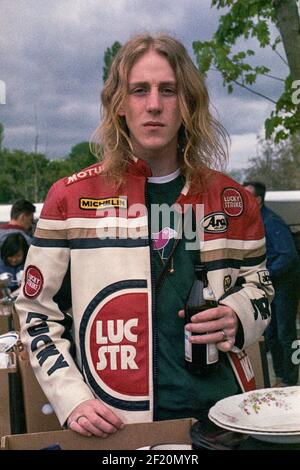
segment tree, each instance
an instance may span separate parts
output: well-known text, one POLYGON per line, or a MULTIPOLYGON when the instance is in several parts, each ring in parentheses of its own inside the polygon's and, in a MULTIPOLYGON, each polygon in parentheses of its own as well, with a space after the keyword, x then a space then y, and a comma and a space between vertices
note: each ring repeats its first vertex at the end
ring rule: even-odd
POLYGON ((193 46, 200 71, 205 74, 214 66, 222 75, 224 84, 230 94, 236 85, 254 93, 274 103, 275 107, 270 116, 265 122, 265 130, 267 139, 274 135, 275 142, 279 142, 300 131, 300 104, 293 100, 294 86, 300 79, 300 27, 299 12, 296 0, 212 0, 212 5, 220 9, 227 9, 226 13, 220 17, 218 28, 211 41, 202 42, 198 41, 194 42, 193 46), (264 65, 250 65, 248 58, 253 63, 254 50, 250 49, 234 53, 233 48, 241 38, 246 40, 250 38, 256 38, 261 48, 270 47, 285 63, 289 67, 289 72, 284 80, 271 74, 271 70, 264 65), (284 82, 284 90, 277 102, 257 91, 252 88, 260 75, 275 80, 280 80, 284 82), (272 43, 270 32, 270 22, 276 26, 280 33, 272 43), (286 60, 278 50, 278 46, 282 42, 286 56, 286 60))
POLYGON ((270 190, 293 190, 300 189, 300 168, 297 162, 297 156, 295 156, 295 149, 298 156, 300 152, 300 135, 298 134, 286 141, 275 144, 272 140, 266 141, 260 140, 259 143, 257 156, 250 158, 250 165, 248 169, 244 170, 244 180, 258 180, 266 184, 267 188, 270 190))
POLYGON ((89 142, 81 142, 72 147, 71 151, 69 155, 65 160, 65 162, 69 168, 69 174, 79 171, 81 169, 96 163, 96 159, 94 155, 90 151, 89 142))
POLYGON ((1 168, 0 179, 0 203, 13 203, 16 199, 21 198, 29 199, 33 202, 39 202, 43 200, 48 189, 46 177, 48 161, 44 155, 40 154, 27 153, 21 150, 12 150, 4 149, 0 155, 0 164, 1 168))
POLYGON ((118 51, 121 47, 121 44, 117 41, 115 41, 111 48, 108 47, 105 52, 104 57, 103 76, 103 83, 107 80, 112 62, 118 51))

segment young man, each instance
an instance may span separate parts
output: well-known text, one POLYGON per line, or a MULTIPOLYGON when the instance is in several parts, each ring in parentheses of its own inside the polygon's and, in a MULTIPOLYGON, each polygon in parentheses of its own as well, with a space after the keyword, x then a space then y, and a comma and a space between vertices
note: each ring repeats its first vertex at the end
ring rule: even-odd
POLYGON ((24 199, 19 199, 12 205, 11 212, 11 220, 7 223, 0 225, 0 247, 8 235, 15 233, 21 233, 25 238, 28 244, 32 243, 31 242, 31 231, 34 217, 34 213, 36 210, 35 206, 29 201, 24 199))
POLYGON ((54 184, 48 195, 29 255, 23 291, 17 306, 22 324, 22 337, 31 352, 32 365, 61 422, 80 434, 103 436, 116 431, 126 423, 192 416, 201 417, 218 400, 253 386, 251 372, 242 349, 258 339, 269 322, 269 301, 272 296, 272 286, 259 274, 265 272, 264 234, 254 199, 239 184, 209 167, 221 163, 226 154, 221 143, 226 133, 209 113, 209 98, 203 81, 182 44, 168 36, 143 35, 132 39, 119 51, 102 92, 103 119, 94 136, 101 142, 105 160, 54 184), (195 276, 194 267, 201 260, 208 272, 210 294, 219 302, 218 307, 196 314, 185 328, 196 334, 191 341, 198 343, 216 343, 220 352, 219 367, 206 378, 187 372, 184 361, 184 326, 183 309, 195 276), (204 231, 204 243, 189 250, 190 234, 175 223, 182 218, 179 212, 191 212, 200 238, 204 231), (71 330, 66 312, 70 306, 61 292, 65 284, 71 285, 72 313, 72 336, 76 349, 76 366, 71 351, 71 330), (176 202, 168 222, 152 216, 152 208, 164 202, 167 209, 176 202))
POLYGON ((244 182, 245 188, 255 196, 258 202, 265 228, 266 238, 267 267, 275 290, 275 296, 272 305, 272 316, 270 324, 266 330, 265 335, 267 345, 271 352, 274 370, 277 380, 276 386, 292 386, 297 384, 298 380, 299 366, 293 363, 292 358, 294 350, 292 346, 297 337, 296 322, 299 293, 299 259, 291 232, 283 219, 275 213, 264 204, 266 189, 265 184, 255 181, 244 182))

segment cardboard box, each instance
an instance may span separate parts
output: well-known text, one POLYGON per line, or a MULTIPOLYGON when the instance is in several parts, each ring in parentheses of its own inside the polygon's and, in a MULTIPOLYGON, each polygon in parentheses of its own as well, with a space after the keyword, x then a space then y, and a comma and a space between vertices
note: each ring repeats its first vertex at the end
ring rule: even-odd
POLYGON ((4 315, 0 314, 0 335, 1 335, 13 330, 12 316, 10 315, 4 315))
POLYGON ((0 436, 2 436, 18 432, 22 432, 22 400, 19 380, 17 372, 16 357, 14 353, 10 353, 11 367, 0 369, 0 436))
POLYGON ((140 447, 166 443, 191 444, 189 433, 191 427, 195 420, 191 418, 177 420, 163 421, 149 423, 129 424, 123 429, 105 439, 94 437, 84 437, 70 430, 22 435, 6 436, 1 439, 1 448, 4 450, 38 450, 52 445, 57 444, 64 450, 133 450, 140 447))
POLYGON ((9 369, 0 369, 0 436, 5 436, 3 435, 11 434, 10 411, 9 385, 9 369))
POLYGON ((49 402, 42 390, 35 376, 26 353, 24 354, 19 352, 17 358, 19 372, 21 377, 23 396, 25 419, 27 433, 33 433, 47 431, 61 430, 60 424, 54 412, 50 414, 45 414, 43 411, 43 407, 49 403, 49 402))
POLYGON ((14 330, 20 332, 20 323, 18 314, 15 308, 15 305, 13 305, 12 311, 13 327, 14 330))

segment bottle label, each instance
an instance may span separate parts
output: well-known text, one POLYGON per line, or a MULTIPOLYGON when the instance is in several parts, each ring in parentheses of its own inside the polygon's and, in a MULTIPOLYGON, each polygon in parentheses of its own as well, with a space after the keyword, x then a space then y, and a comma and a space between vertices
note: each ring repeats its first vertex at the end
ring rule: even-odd
POLYGON ((185 349, 185 360, 188 362, 192 362, 192 343, 189 342, 189 339, 191 335, 191 332, 185 329, 184 331, 185 349))
POLYGON ((207 364, 212 364, 217 362, 219 357, 218 350, 215 343, 208 343, 207 346, 206 350, 207 352, 207 359, 206 357, 207 364))

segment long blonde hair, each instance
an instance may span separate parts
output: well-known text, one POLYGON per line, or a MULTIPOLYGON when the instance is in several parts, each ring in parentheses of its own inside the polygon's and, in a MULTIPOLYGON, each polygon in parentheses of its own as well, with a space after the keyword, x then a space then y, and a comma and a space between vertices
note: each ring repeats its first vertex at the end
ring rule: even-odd
POLYGON ((227 133, 223 127, 212 115, 209 110, 209 95, 203 79, 182 44, 171 36, 163 34, 154 37, 148 34, 144 34, 135 37, 128 41, 118 52, 111 67, 109 77, 105 83, 101 94, 102 104, 102 122, 92 135, 91 150, 99 158, 104 158, 106 174, 117 184, 121 183, 128 164, 133 158, 132 147, 125 118, 117 114, 128 92, 128 78, 131 69, 138 59, 150 49, 155 51, 166 58, 174 71, 177 83, 179 107, 183 123, 179 131, 178 140, 178 153, 182 172, 190 182, 197 179, 198 183, 203 180, 208 168, 214 168, 221 169, 226 162, 228 154, 227 133))

